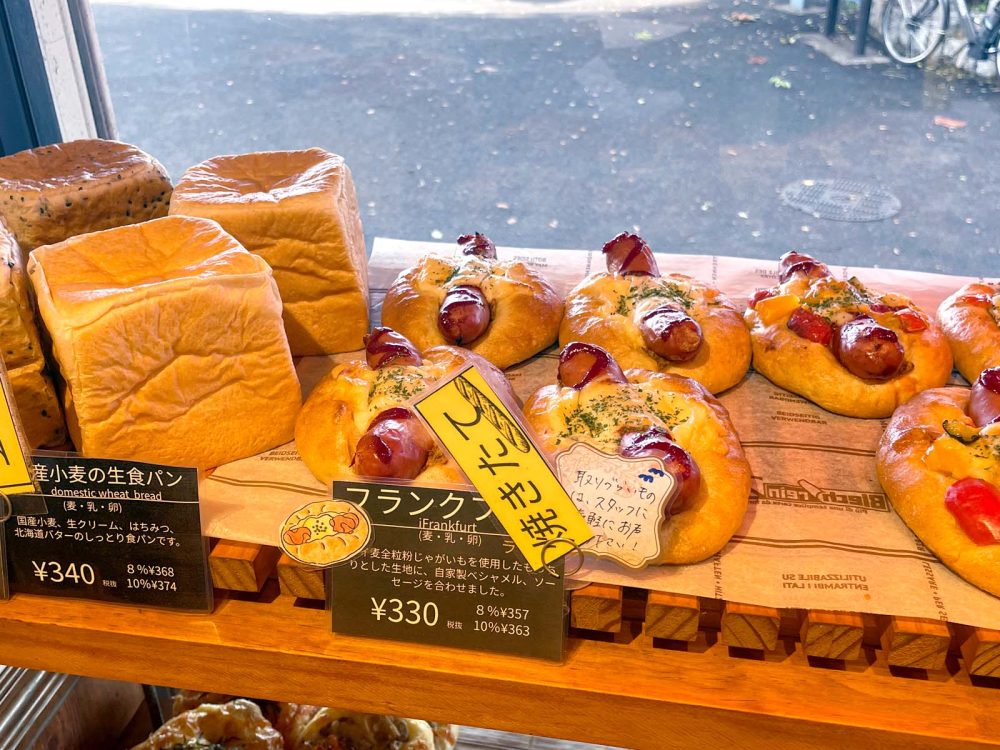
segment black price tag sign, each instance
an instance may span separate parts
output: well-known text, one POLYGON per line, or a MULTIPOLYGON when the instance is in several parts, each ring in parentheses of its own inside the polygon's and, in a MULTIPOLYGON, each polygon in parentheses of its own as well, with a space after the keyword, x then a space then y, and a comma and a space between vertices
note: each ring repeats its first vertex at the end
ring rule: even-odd
POLYGON ((195 611, 211 611, 213 602, 207 562, 207 548, 201 533, 196 469, 115 460, 54 456, 34 456, 35 476, 43 494, 10 496, 12 515, 5 525, 11 589, 15 592, 195 611))
POLYGON ((562 658, 565 625, 562 559, 536 573, 493 517, 488 504, 474 492, 444 489, 354 482, 334 482, 334 499, 353 502, 363 508, 371 522, 371 538, 361 553, 328 570, 328 589, 335 633, 522 655, 557 660, 562 658))

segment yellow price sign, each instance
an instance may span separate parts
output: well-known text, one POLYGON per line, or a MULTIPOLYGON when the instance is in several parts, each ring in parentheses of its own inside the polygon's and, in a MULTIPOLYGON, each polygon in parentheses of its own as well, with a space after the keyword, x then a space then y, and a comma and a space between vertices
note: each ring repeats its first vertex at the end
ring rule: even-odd
POLYGON ((515 415, 508 409, 480 372, 470 366, 415 403, 414 407, 479 492, 533 569, 537 570, 591 539, 593 532, 578 511, 541 453, 515 415))
POLYGON ((29 457, 29 449, 21 427, 11 385, 8 378, 6 369, 0 359, 0 384, 3 394, 4 404, 0 411, 0 493, 7 495, 37 492, 34 484, 32 467, 29 457))

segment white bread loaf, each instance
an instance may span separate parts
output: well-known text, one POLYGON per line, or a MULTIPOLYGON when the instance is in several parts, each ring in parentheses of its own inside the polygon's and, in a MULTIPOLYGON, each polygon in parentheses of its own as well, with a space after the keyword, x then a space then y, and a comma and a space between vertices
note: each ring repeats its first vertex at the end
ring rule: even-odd
POLYGON ((53 384, 44 371, 45 361, 28 289, 21 252, 15 239, 6 229, 0 218, 0 349, 14 393, 14 397, 27 439, 33 448, 62 446, 66 440, 66 429, 53 384))
POLYGON ((261 258, 246 251, 214 222, 203 219, 170 217, 86 235, 34 250, 27 269, 66 386, 65 403, 68 426, 76 446, 84 455, 149 461, 207 468, 257 453, 290 440, 301 396, 281 322, 281 303, 269 267, 261 258))
POLYGON ((55 243, 80 234, 141 222, 166 215, 172 189, 166 171, 157 161, 134 146, 114 141, 94 139, 73 141, 23 151, 0 159, 0 213, 26 253, 41 245, 55 243))
POLYGON ((342 158, 318 148, 299 151, 263 152, 213 158, 187 170, 174 189, 170 214, 213 218, 251 252, 259 254, 271 265, 283 301, 286 332, 293 355, 326 354, 360 349, 368 329, 367 257, 358 203, 350 171, 342 158))

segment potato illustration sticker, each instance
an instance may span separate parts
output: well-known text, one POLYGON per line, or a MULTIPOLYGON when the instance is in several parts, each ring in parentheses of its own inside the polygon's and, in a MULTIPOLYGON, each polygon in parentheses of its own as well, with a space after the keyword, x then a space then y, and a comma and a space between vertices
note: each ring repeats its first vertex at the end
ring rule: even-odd
POLYGON ((287 517, 281 526, 280 547, 291 557, 297 561, 308 565, 324 567, 348 560, 362 550, 367 544, 371 535, 371 522, 366 512, 359 506, 351 502, 336 500, 325 500, 307 504, 287 517))

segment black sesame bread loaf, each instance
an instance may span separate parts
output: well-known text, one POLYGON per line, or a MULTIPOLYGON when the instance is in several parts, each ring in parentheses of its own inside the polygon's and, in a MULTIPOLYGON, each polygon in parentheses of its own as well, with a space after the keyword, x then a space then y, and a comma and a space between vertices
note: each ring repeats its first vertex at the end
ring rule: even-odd
POLYGON ((166 171, 155 159, 133 146, 115 141, 94 139, 74 141, 26 150, 0 159, 0 214, 26 254, 38 246, 60 242, 72 236, 140 222, 167 215, 172 188, 166 171))

